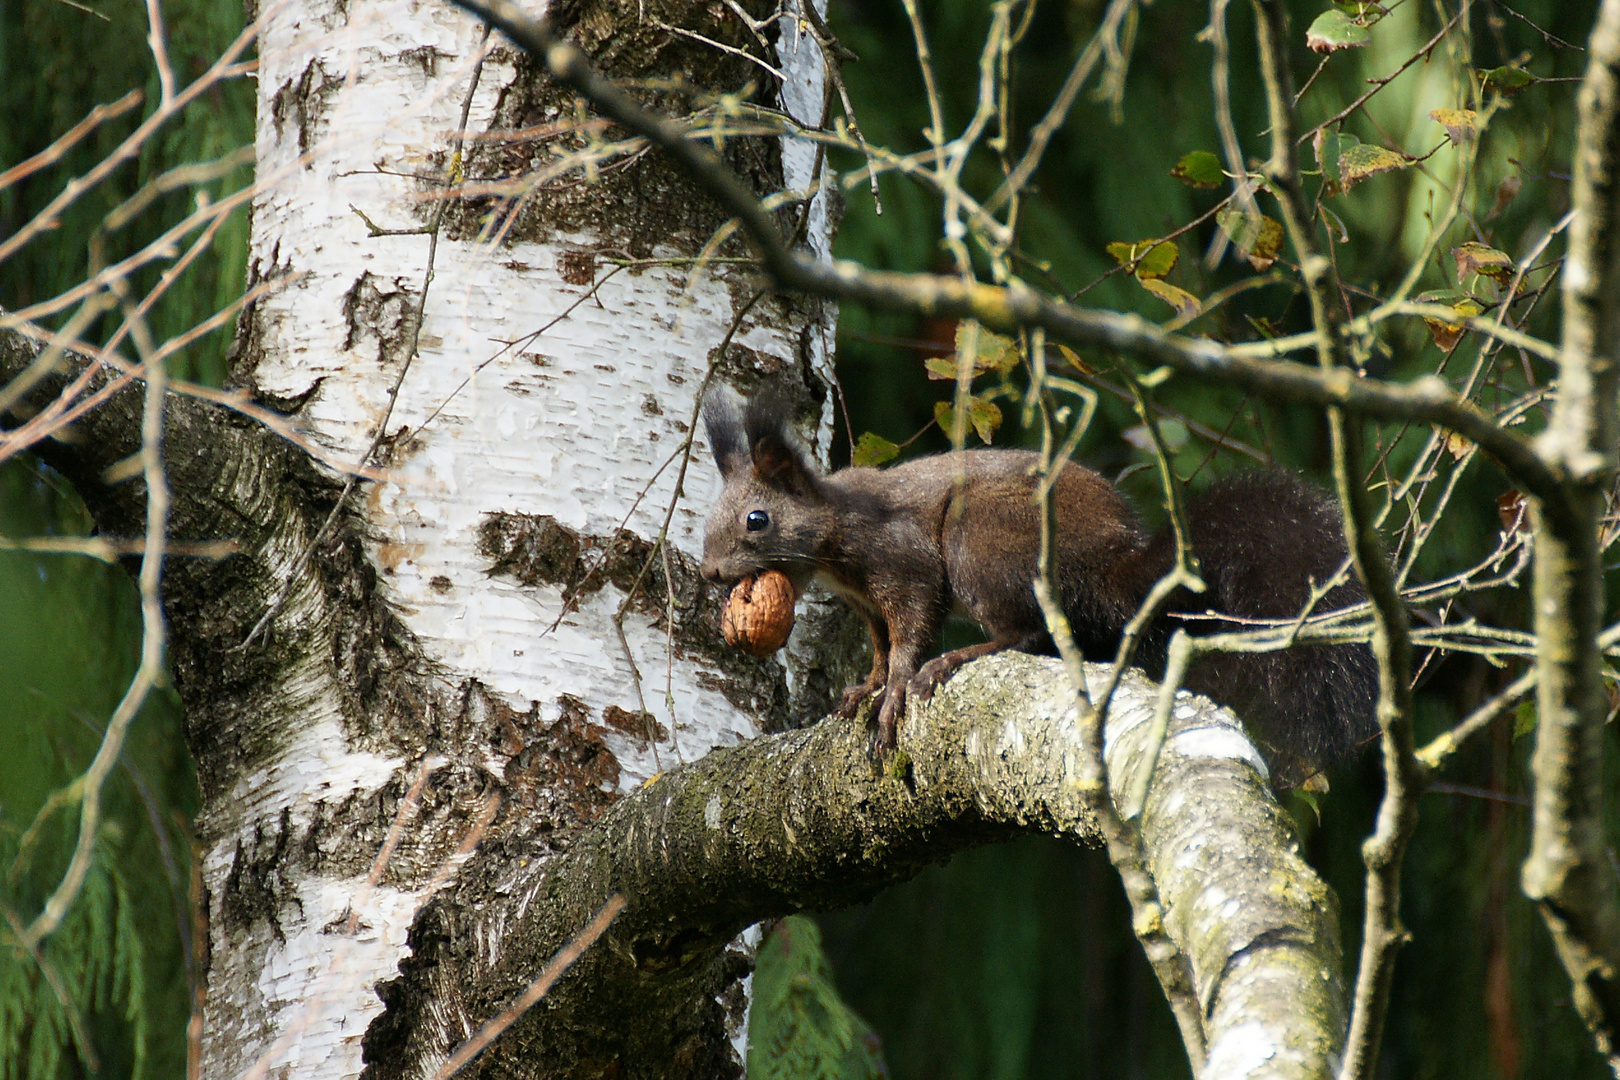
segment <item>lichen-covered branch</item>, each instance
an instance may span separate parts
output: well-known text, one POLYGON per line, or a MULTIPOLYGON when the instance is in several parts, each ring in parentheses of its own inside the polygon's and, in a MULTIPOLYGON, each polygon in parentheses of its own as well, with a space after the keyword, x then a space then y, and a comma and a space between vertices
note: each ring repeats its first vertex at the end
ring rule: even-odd
MULTIPOLYGON (((511 851, 464 870, 458 886, 428 907, 412 932, 413 955, 384 994, 391 1007, 366 1036, 371 1078, 424 1076, 466 1035, 526 986, 539 965, 616 891, 629 902, 613 928, 540 1005, 489 1050, 486 1066, 520 1075, 560 1075, 562 1062, 620 1060, 624 1077, 664 1075, 682 1046, 700 1044, 679 1017, 727 960, 726 945, 749 923, 794 911, 848 905, 966 846, 1033 830, 1093 843, 1097 835, 1075 784, 1081 749, 1075 698, 1058 662, 1008 652, 968 666, 925 707, 914 709, 899 738, 910 769, 904 781, 880 774, 869 761, 864 725, 835 721, 750 741, 662 775, 616 805, 558 856, 529 864, 511 851), (600 1022, 629 1008, 658 1020, 632 1029, 600 1022)), ((1289 824, 1271 796, 1260 759, 1226 711, 1183 693, 1141 823, 1144 846, 1163 901, 1163 927, 1188 958, 1210 1041, 1207 1077, 1234 1075, 1239 1062, 1263 1051, 1277 1076, 1325 1077, 1340 1048, 1345 1015, 1334 899, 1299 856, 1289 824)), ((1133 672, 1116 693, 1109 723, 1109 772, 1123 790, 1144 762, 1157 688, 1133 672)), ((1094 694, 1109 676, 1106 665, 1086 669, 1094 694)))
POLYGON ((1534 606, 1538 641, 1537 694, 1540 722, 1533 766, 1536 781, 1531 851, 1522 871, 1525 892, 1539 904, 1574 986, 1576 1004, 1614 1068, 1620 1065, 1620 898, 1605 844, 1602 769, 1604 724, 1607 712, 1600 649, 1604 596, 1600 542, 1603 495, 1620 466, 1620 224, 1620 2, 1604 0, 1590 43, 1588 69, 1581 91, 1572 201, 1574 214, 1564 275, 1564 335, 1557 404, 1539 448, 1550 465, 1570 475, 1569 514, 1556 516, 1534 504, 1536 531, 1534 606))

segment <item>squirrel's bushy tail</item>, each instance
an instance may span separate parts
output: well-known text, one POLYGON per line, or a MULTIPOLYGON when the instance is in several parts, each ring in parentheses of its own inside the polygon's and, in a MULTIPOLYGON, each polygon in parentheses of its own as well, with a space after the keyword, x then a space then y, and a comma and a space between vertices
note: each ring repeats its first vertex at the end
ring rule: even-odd
MULTIPOLYGON (((1207 619, 1179 619, 1173 614, 1213 611, 1249 619, 1287 619, 1299 616, 1314 586, 1327 582, 1344 565, 1346 549, 1336 503, 1325 493, 1282 470, 1265 470, 1222 480, 1191 500, 1187 511, 1192 542, 1208 590, 1202 595, 1185 594, 1174 599, 1156 641, 1155 660, 1162 674, 1163 645, 1177 626, 1199 635, 1241 629, 1238 623, 1207 619)), ((1267 653, 1219 653, 1202 656, 1188 672, 1186 686, 1234 708, 1270 762, 1275 783, 1286 788, 1342 758, 1376 734, 1377 664, 1367 644, 1303 645, 1267 653)), ((1319 614, 1362 602, 1366 596, 1353 569, 1344 583, 1320 600, 1313 611, 1319 614)), ((1164 533, 1154 539, 1168 567, 1173 541, 1164 533)))

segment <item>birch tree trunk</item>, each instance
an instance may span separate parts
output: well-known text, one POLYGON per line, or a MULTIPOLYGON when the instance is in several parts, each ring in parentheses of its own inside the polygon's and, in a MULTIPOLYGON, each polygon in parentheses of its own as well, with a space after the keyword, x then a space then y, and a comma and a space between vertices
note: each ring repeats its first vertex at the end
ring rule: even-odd
MULTIPOLYGON (((205 1075, 354 1076, 361 1068, 361 1036, 383 1005, 375 986, 397 972, 413 917, 472 851, 481 887, 500 892, 502 861, 544 858, 647 777, 713 749, 825 710, 826 684, 722 648, 695 559, 716 477, 705 454, 686 468, 697 395, 712 375, 745 386, 767 376, 794 380, 827 416, 831 307, 756 293, 749 272, 716 261, 694 264, 726 217, 654 152, 607 156, 590 180, 545 166, 603 140, 568 95, 450 5, 406 1, 364 5, 295 0, 263 7, 252 278, 284 280, 243 319, 232 376, 242 390, 288 414, 327 468, 302 467, 291 491, 247 459, 213 485, 259 511, 258 541, 230 569, 183 574, 170 589, 176 664, 206 799, 200 822, 211 946, 202 1066, 205 1075), (345 481, 331 466, 374 467, 378 482, 345 481), (448 196, 447 183, 465 177, 470 198, 448 196), (496 129, 528 129, 517 139, 481 138, 496 129)), ((819 124, 821 63, 812 43, 790 40, 771 58, 723 7, 605 2, 573 5, 556 17, 616 78, 688 77, 692 91, 736 92, 763 73, 747 61, 656 27, 670 23, 787 67, 797 115, 819 124)), ((710 1055, 716 1028, 741 1047, 744 963, 710 972, 710 1004, 666 1036, 710 1055)), ((727 154, 761 194, 811 186, 815 158, 737 140, 727 154)), ((825 252, 829 217, 820 198, 807 224, 813 247, 825 252)), ((680 110, 689 95, 671 91, 659 103, 680 110)))

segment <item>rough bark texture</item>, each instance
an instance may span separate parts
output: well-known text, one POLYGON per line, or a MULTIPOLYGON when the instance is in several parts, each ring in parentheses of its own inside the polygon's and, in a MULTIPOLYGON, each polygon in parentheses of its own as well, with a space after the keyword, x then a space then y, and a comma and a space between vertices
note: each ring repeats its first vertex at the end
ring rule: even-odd
POLYGON ((1612 1065, 1620 1071, 1620 899, 1605 836, 1602 774, 1604 726, 1608 710, 1598 638, 1604 619, 1603 553, 1599 547, 1606 496, 1620 466, 1620 2, 1605 0, 1591 38, 1589 67, 1582 87, 1572 200, 1575 213, 1564 272, 1564 334, 1556 408, 1537 450, 1568 478, 1570 514, 1553 514, 1537 504, 1534 588, 1539 724, 1533 767, 1536 779, 1531 852, 1522 872, 1525 893, 1539 904, 1574 985, 1576 1004, 1612 1065))

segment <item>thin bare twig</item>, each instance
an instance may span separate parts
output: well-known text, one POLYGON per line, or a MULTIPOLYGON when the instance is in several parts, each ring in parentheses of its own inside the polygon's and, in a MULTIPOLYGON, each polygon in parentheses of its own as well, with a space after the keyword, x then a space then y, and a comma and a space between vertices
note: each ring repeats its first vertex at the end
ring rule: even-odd
POLYGON ((133 314, 133 304, 125 300, 126 314, 132 318, 134 342, 149 361, 142 425, 142 473, 147 488, 145 544, 138 581, 142 622, 141 663, 111 718, 97 752, 83 778, 78 838, 66 872, 42 909, 19 938, 30 950, 58 927, 85 882, 100 829, 101 798, 105 781, 117 762, 127 731, 151 690, 161 680, 165 635, 160 588, 170 498, 161 455, 165 406, 165 369, 162 360, 150 360, 155 350, 143 318, 133 314))
POLYGON ((0 243, 0 263, 35 237, 54 226, 65 208, 139 153, 157 129, 228 75, 236 60, 254 40, 265 18, 272 13, 268 8, 241 32, 202 76, 160 106, 116 148, 95 165, 88 173, 71 181, 29 221, 0 243))
POLYGON ((1123 63, 1118 45, 1121 24, 1134 9, 1138 0, 1112 0, 1097 29, 1073 65, 1064 83, 1041 119, 1030 132, 1025 152, 1011 171, 984 205, 986 212, 994 213, 1026 185, 1040 163, 1051 140, 1064 124, 1080 91, 1096 67, 1098 60, 1107 56, 1111 62, 1123 63))
POLYGON ((168 107, 175 100, 176 78, 167 53, 166 34, 162 15, 161 0, 146 0, 149 27, 147 41, 156 67, 160 85, 160 107, 168 107))
POLYGON ((141 89, 133 89, 115 102, 95 106, 85 117, 43 150, 23 161, 0 173, 0 191, 34 173, 60 160, 69 150, 103 123, 139 106, 145 98, 141 89))

